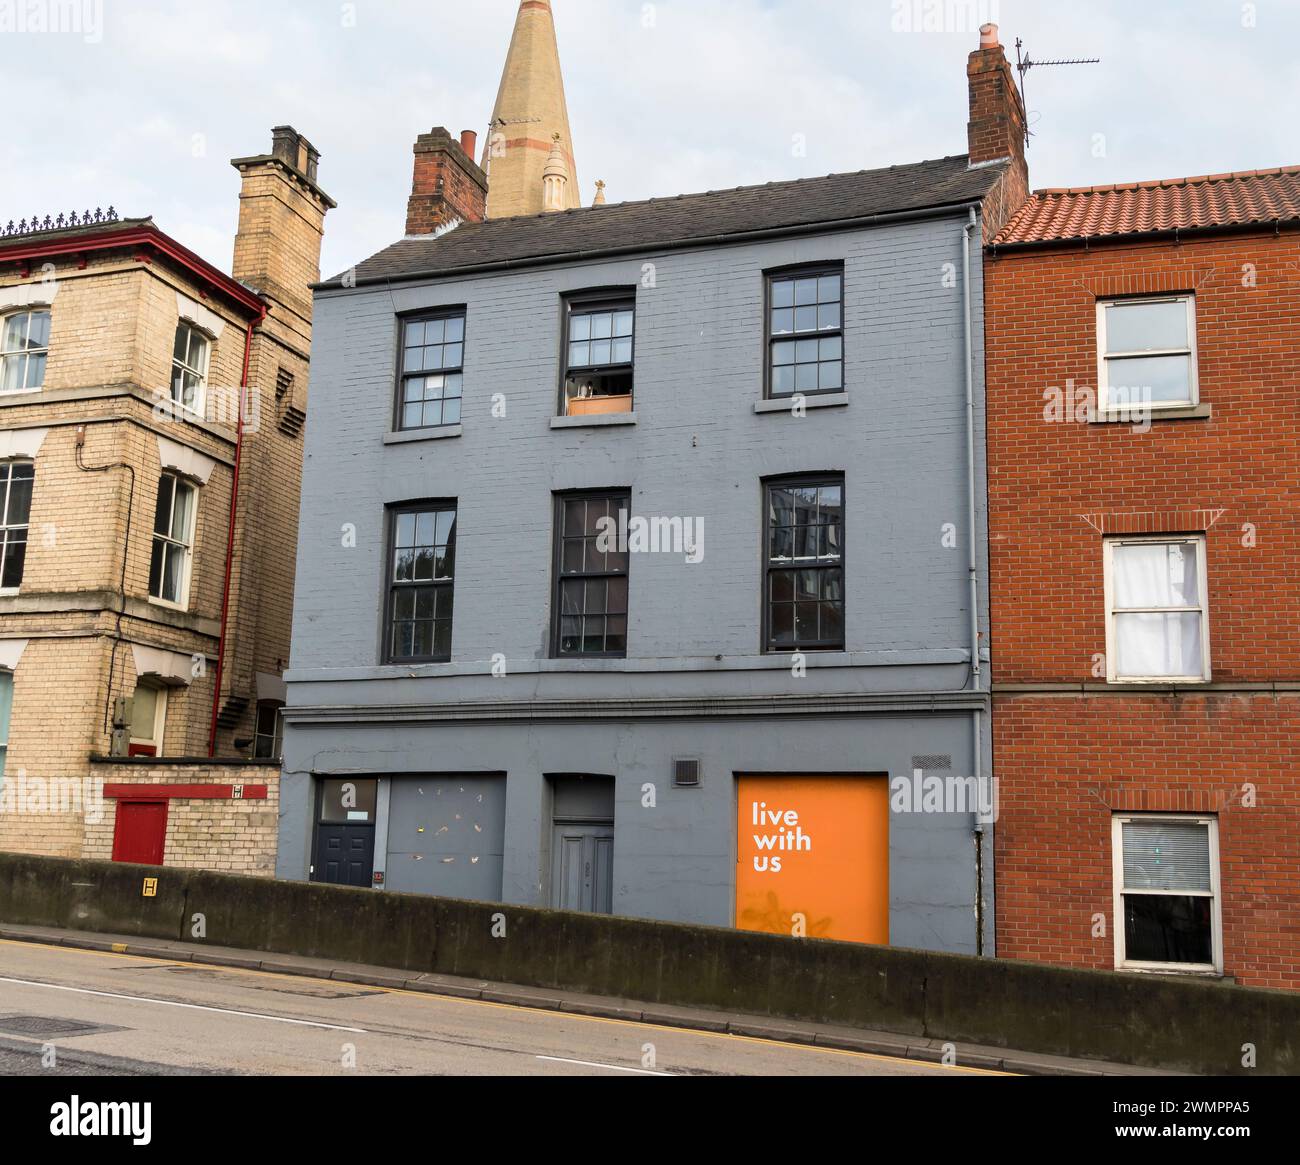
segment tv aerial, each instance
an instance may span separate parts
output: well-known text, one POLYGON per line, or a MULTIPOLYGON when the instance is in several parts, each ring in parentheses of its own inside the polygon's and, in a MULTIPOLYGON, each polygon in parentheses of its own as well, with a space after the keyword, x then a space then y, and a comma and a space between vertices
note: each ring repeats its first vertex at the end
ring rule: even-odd
POLYGON ((1038 61, 1031 58, 1027 51, 1022 54, 1023 41, 1018 37, 1015 42, 1021 99, 1025 112, 1026 123, 1025 128, 1025 143, 1029 145, 1030 133, 1028 119, 1028 108, 1025 97, 1025 74, 1034 67, 1046 67, 1069 66, 1100 63, 1100 58, 1055 59, 1038 61))

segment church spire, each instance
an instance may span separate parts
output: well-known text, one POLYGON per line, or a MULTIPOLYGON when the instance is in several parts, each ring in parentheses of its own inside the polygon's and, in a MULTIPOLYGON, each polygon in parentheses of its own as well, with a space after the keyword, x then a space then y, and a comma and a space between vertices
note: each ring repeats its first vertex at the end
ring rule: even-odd
POLYGON ((489 176, 487 216, 491 219, 543 213, 545 206, 545 172, 557 135, 562 145, 567 173, 560 210, 580 207, 579 187, 553 17, 550 0, 522 0, 519 10, 492 118, 482 163, 489 176))

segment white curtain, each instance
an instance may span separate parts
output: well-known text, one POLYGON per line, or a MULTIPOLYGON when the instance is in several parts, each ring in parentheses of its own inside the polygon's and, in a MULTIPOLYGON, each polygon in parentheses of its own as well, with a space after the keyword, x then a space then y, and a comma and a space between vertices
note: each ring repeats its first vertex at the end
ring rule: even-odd
POLYGON ((1115 608, 1116 669, 1119 676, 1200 676, 1202 672, 1202 612, 1159 611, 1150 608, 1200 607, 1198 549, 1195 543, 1115 545, 1113 549, 1112 568, 1113 599, 1115 608))

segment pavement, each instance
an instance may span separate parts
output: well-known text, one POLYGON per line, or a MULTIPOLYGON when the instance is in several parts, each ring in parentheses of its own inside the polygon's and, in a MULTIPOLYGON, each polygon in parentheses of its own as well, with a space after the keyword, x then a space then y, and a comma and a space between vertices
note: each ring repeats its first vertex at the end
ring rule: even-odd
POLYGON ((634 1001, 199 944, 0 924, 0 1075, 138 1076, 169 1075, 348 1075, 869 1076, 1164 1075, 1150 1070, 862 1030, 656 1005, 634 1001))

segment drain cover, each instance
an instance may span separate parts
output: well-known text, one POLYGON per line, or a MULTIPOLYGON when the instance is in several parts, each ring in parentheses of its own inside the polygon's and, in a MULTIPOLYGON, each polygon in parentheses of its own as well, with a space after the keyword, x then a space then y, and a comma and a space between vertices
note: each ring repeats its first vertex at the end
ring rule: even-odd
POLYGON ((0 1016, 0 1031, 9 1034, 38 1036, 80 1034, 101 1030, 100 1025, 55 1017, 46 1017, 29 1015, 0 1016))

